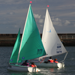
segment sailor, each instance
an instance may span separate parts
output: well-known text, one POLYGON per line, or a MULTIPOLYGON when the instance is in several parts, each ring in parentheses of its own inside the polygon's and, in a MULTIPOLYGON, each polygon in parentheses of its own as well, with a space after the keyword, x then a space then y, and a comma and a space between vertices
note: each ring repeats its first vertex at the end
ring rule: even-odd
POLYGON ((24 66, 29 66, 28 60, 24 60, 26 61, 21 64, 24 66))
POLYGON ((54 63, 58 63, 57 59, 54 59, 54 63))
POLYGON ((53 61, 52 57, 49 57, 48 62, 53 63, 54 63, 54 59, 53 61))
POLYGON ((33 67, 38 67, 32 62, 30 66, 33 67))

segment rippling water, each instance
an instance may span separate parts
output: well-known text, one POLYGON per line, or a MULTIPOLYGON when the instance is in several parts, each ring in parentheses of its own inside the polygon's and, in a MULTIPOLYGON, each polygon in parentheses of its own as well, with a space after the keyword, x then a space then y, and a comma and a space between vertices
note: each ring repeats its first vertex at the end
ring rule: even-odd
MULTIPOLYGON (((68 52, 68 54, 65 61, 65 67, 61 69, 57 68, 40 68, 41 70, 41 72, 36 73, 22 72, 12 72, 7 70, 8 65, 11 53, 13 49, 13 47, 0 47, 0 75, 75 75, 75 47, 66 47, 66 48, 68 52)), ((60 61, 64 58, 64 54, 56 57, 52 57, 54 58, 58 58, 58 61, 60 61)))

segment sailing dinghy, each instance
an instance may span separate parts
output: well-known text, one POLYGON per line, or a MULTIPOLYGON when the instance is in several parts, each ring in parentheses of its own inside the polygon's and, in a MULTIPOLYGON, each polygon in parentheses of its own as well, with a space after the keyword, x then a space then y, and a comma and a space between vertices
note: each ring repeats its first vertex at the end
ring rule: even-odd
POLYGON ((20 40, 20 30, 18 33, 17 40, 16 40, 12 54, 10 58, 9 66, 8 69, 14 71, 22 71, 35 72, 42 71, 40 69, 27 66, 20 65, 19 63, 23 62, 23 61, 32 59, 40 57, 46 55, 46 53, 43 46, 39 32, 34 18, 32 10, 31 5, 29 5, 29 8, 26 20, 24 28, 21 43, 20 40))
MULTIPOLYGON (((46 13, 44 25, 42 39, 43 45, 45 49, 47 56, 46 54, 45 59, 47 57, 59 55, 65 53, 66 53, 65 57, 63 61, 65 60, 67 53, 67 51, 60 40, 54 28, 49 14, 48 9, 47 7, 46 12, 46 13)), ((43 63, 37 62, 34 63, 39 67, 64 67, 64 62, 60 63, 61 62, 57 63, 45 63, 41 62, 43 63)), ((41 56, 40 60, 42 58, 41 56)))

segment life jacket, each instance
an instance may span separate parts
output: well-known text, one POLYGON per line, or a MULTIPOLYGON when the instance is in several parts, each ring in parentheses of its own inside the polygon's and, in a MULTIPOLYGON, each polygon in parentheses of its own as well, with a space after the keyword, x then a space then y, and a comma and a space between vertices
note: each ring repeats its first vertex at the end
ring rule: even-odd
POLYGON ((55 61, 52 59, 47 60, 51 63, 53 63, 55 61))
POLYGON ((32 67, 36 67, 36 65, 29 65, 32 67))
POLYGON ((58 61, 53 61, 56 63, 58 63, 58 61))

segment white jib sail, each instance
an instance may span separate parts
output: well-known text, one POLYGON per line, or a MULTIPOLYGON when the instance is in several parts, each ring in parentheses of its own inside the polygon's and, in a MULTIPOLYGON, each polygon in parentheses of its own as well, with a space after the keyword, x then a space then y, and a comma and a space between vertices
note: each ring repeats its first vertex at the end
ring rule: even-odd
POLYGON ((48 9, 46 9, 46 13, 44 25, 43 31, 42 40, 45 50, 48 55, 46 56, 53 56, 65 53, 66 52, 67 52, 65 48, 59 38, 54 28, 49 14, 48 9))

